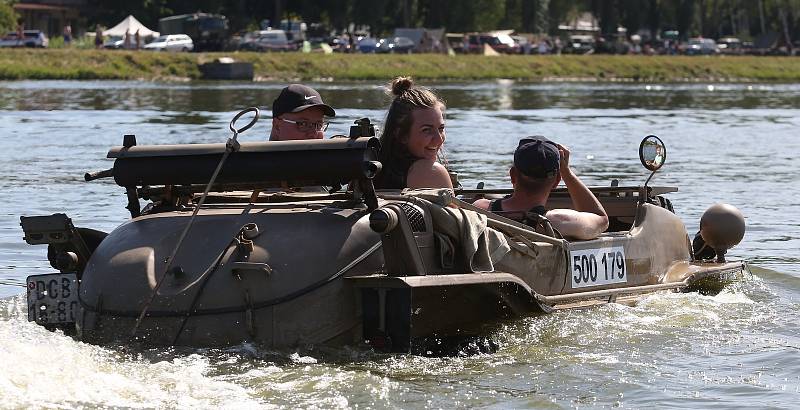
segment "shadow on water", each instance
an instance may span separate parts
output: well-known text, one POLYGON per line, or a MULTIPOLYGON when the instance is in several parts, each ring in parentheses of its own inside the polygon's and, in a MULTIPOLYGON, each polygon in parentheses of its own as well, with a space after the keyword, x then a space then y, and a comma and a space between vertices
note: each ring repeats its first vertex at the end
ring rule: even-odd
POLYGON ((166 114, 160 117, 152 118, 147 120, 148 123, 159 124, 190 124, 203 125, 212 123, 216 118, 207 115, 193 114, 166 114))
MULTIPOLYGON (((714 110, 724 109, 793 108, 800 106, 800 85, 723 85, 711 86, 699 84, 625 85, 603 84, 539 84, 498 81, 497 83, 465 84, 461 83, 425 84, 435 89, 446 101, 449 108, 500 110, 520 110, 558 108, 607 109, 641 109, 664 110, 704 108, 714 110)), ((20 111, 66 109, 102 111, 112 109, 151 109, 182 112, 208 111, 212 112, 229 111, 236 107, 259 106, 267 108, 280 91, 282 84, 241 83, 227 83, 221 84, 199 83, 194 84, 115 82, 45 82, 34 84, 30 82, 0 82, 0 109, 20 111)), ((327 103, 337 108, 371 109, 388 106, 389 98, 381 92, 381 83, 318 83, 313 85, 321 91, 327 103)))

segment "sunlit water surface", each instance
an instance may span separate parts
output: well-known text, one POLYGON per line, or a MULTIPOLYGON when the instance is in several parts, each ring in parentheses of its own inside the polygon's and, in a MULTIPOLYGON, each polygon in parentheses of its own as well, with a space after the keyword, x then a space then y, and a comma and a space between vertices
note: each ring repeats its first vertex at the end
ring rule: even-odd
MULTIPOLYGON (((482 181, 493 187, 508 186, 507 173, 518 138, 540 133, 571 147, 574 168, 591 185, 605 185, 618 178, 622 185, 639 185, 647 177, 637 158, 638 143, 643 136, 656 133, 668 144, 667 166, 654 177, 654 184, 681 187, 670 199, 692 233, 704 209, 717 200, 734 204, 746 214, 748 230, 743 242, 728 255, 749 260, 753 276, 713 297, 696 294, 662 294, 649 296, 633 307, 610 305, 591 310, 564 312, 503 323, 490 337, 500 345, 497 353, 448 357, 374 354, 358 346, 334 349, 311 345, 278 352, 251 344, 222 349, 139 349, 128 346, 91 346, 27 323, 21 286, 26 275, 50 272, 44 248, 24 244, 18 216, 66 212, 78 225, 109 231, 126 219, 124 191, 109 181, 82 182, 83 172, 108 168, 112 163, 104 157, 109 147, 120 144, 124 134, 135 134, 140 144, 225 142, 228 122, 238 109, 253 105, 264 107, 267 118, 239 138, 245 142, 266 139, 270 104, 282 84, 174 84, 111 82, 0 82, 0 196, 0 298, 0 406, 17 407, 247 408, 302 407, 560 408, 565 407, 796 407, 800 396, 800 205, 797 159, 800 151, 800 85, 639 85, 529 84, 502 82, 430 84, 447 100, 447 160, 468 187, 482 181)), ((328 133, 344 133, 359 116, 382 122, 387 101, 378 83, 315 84, 338 114, 328 133)))

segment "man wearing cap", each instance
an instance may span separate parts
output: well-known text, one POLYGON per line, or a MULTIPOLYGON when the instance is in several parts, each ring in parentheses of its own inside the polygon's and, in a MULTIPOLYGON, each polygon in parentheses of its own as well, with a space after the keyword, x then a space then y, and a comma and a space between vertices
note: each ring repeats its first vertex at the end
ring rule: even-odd
POLYGON ((566 237, 584 240, 593 239, 608 228, 608 217, 600 202, 569 167, 569 149, 542 136, 525 137, 520 142, 514 154, 514 163, 509 172, 514 192, 505 198, 492 200, 480 199, 475 202, 475 206, 494 212, 509 215, 523 215, 523 220, 529 211, 546 217, 555 229, 566 237), (545 207, 551 191, 562 180, 564 181, 573 203, 573 209, 559 209, 547 210, 545 207))
POLYGON ((325 104, 317 91, 310 87, 299 84, 292 84, 282 90, 280 94, 273 102, 272 111, 273 116, 270 141, 298 140, 311 139, 324 139, 323 133, 327 127, 326 116, 335 118, 335 112, 332 107, 325 104))

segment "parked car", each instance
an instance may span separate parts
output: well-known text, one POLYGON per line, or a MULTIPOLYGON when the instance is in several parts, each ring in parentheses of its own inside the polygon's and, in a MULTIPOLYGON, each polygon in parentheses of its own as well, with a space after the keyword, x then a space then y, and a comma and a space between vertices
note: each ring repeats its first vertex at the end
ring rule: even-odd
POLYGON ((287 51, 296 50, 295 45, 289 41, 285 31, 274 29, 262 30, 247 34, 240 45, 240 49, 251 51, 287 51))
POLYGON ((683 50, 684 54, 689 55, 711 55, 718 54, 720 51, 716 43, 713 39, 703 38, 691 38, 685 46, 683 50))
POLYGON ((49 39, 39 30, 24 30, 23 34, 25 38, 21 41, 19 40, 16 32, 8 32, 0 41, 0 47, 25 47, 46 48, 49 44, 49 39))
POLYGON ((378 45, 380 40, 370 37, 364 37, 358 41, 357 46, 359 52, 364 53, 373 53, 377 52, 378 45))
POLYGON ((412 40, 406 37, 396 37, 392 38, 385 38, 380 40, 377 44, 376 53, 399 53, 408 54, 412 53, 416 45, 412 40))
POLYGON ((183 51, 185 52, 194 50, 194 45, 192 40, 188 35, 182 34, 172 34, 170 35, 163 35, 155 39, 150 43, 146 44, 143 48, 146 50, 157 51, 183 51))
POLYGON ((741 40, 737 38, 729 37, 725 37, 718 39, 717 43, 720 53, 725 54, 731 54, 736 55, 743 54, 743 49, 741 40))
POLYGON ((124 38, 121 36, 109 36, 104 43, 103 46, 106 49, 122 49, 124 46, 124 38))
POLYGON ((472 53, 483 53, 484 44, 488 44, 491 48, 500 53, 517 54, 521 52, 521 46, 514 41, 508 34, 495 34, 490 33, 486 34, 470 34, 468 37, 469 51, 472 53))
POLYGON ((578 54, 585 54, 593 51, 595 46, 595 38, 590 35, 570 35, 567 42, 565 49, 565 53, 578 54))

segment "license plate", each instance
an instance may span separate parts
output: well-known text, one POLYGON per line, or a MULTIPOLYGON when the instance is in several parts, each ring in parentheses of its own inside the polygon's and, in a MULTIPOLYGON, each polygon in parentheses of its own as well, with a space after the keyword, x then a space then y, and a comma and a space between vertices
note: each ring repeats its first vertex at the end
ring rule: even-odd
POLYGON ((624 250, 622 246, 603 247, 602 248, 579 250, 574 250, 570 252, 570 256, 572 283, 572 288, 590 287, 595 286, 627 282, 627 271, 624 250))
POLYGON ((41 325, 75 323, 78 310, 78 284, 76 274, 72 273, 65 274, 55 274, 35 275, 27 277, 28 320, 41 325))

